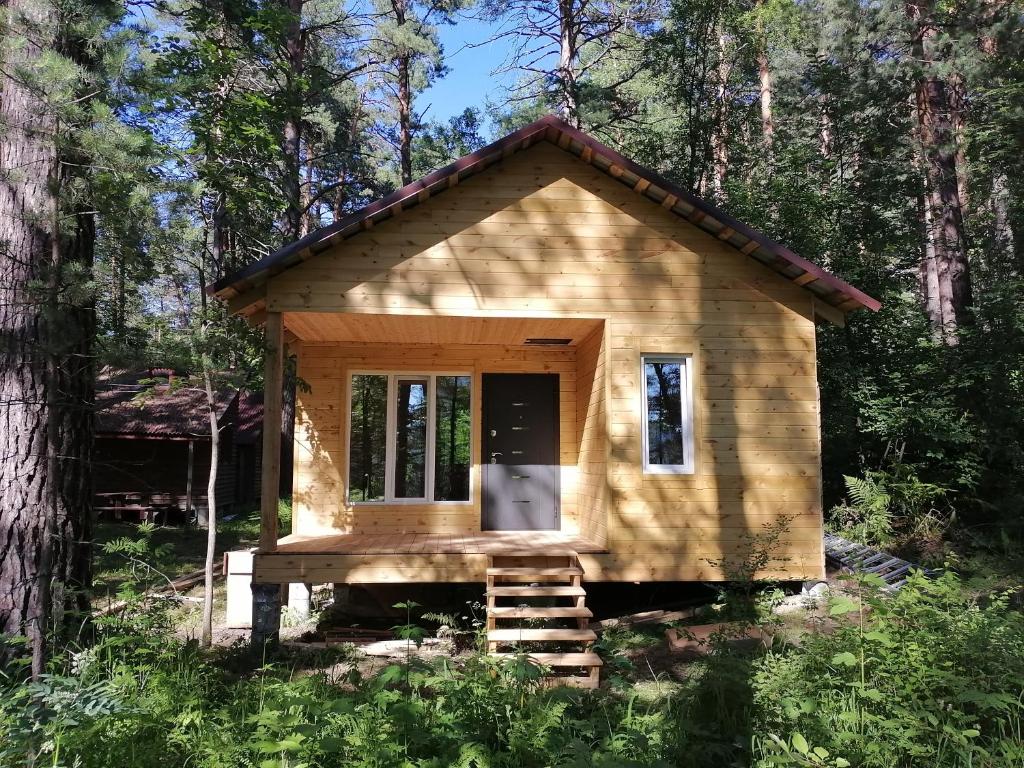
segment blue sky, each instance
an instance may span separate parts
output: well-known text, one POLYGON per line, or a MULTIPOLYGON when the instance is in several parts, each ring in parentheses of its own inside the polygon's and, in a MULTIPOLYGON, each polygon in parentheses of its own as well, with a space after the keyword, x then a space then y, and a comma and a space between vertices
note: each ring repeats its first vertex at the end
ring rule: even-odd
POLYGON ((484 109, 487 101, 500 102, 506 88, 514 82, 516 74, 492 75, 492 71, 501 65, 508 53, 511 41, 506 39, 473 48, 466 46, 482 43, 494 34, 495 26, 473 19, 461 18, 457 25, 440 28, 440 35, 450 72, 446 77, 436 82, 417 98, 417 112, 429 106, 425 119, 444 121, 471 106, 484 109))

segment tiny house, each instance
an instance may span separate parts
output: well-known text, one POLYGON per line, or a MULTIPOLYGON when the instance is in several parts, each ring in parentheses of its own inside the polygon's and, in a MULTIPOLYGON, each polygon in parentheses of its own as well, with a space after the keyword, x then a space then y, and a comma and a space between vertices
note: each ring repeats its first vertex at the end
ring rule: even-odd
MULTIPOLYGON (((272 504, 265 509, 263 536, 251 567, 255 595, 292 583, 487 582, 489 607, 500 616, 500 597, 526 597, 509 583, 564 577, 567 616, 585 617, 583 581, 710 581, 730 578, 730 563, 744 562, 754 537, 781 518, 787 520, 758 576, 789 580, 817 579, 823 575, 819 410, 815 344, 816 322, 843 323, 848 312, 880 305, 866 294, 554 117, 546 117, 290 245, 211 287, 213 293, 267 332, 267 393, 280 378, 282 354, 293 355, 306 388, 297 395, 294 455, 293 531, 279 540, 272 504)), ((263 456, 277 456, 278 430, 265 430, 263 456)), ((276 467, 264 463, 264 488, 276 488, 276 467)), ((273 421, 280 406, 268 393, 266 416, 273 421)))

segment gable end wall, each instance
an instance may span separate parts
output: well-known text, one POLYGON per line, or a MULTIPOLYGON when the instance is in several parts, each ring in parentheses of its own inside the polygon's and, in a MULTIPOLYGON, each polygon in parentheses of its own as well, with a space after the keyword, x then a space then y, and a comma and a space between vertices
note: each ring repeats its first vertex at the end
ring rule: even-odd
MULTIPOLYGON (((575 449, 562 457, 576 464, 575 504, 567 517, 578 530, 607 543, 609 554, 582 556, 589 580, 698 580, 724 578, 723 558, 736 564, 754 537, 784 514, 793 518, 773 549, 776 559, 761 575, 795 579, 822 577, 819 417, 811 294, 550 144, 542 143, 274 278, 268 286, 269 311, 506 317, 575 317, 604 319, 604 330, 574 348, 572 380, 575 449), (692 354, 694 363, 694 420, 697 466, 693 475, 647 475, 641 470, 641 354, 692 354)), ((363 354, 340 344, 300 344, 300 375, 312 384, 312 392, 300 394, 296 452, 296 532, 320 532, 325 523, 347 530, 343 473, 345 387, 340 360, 363 354)), ((459 527, 478 524, 478 509, 444 514, 459 527)), ((413 526, 424 510, 405 510, 413 526)), ((457 367, 438 360, 438 369, 457 367)))

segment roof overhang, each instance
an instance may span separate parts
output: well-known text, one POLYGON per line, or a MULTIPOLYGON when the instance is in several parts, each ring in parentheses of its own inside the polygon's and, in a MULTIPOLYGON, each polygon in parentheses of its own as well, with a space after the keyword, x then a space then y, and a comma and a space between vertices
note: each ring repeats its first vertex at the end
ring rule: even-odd
POLYGON ((546 116, 420 179, 208 286, 207 292, 228 303, 229 312, 258 317, 263 311, 267 280, 280 273, 423 202, 542 140, 552 143, 676 215, 702 229, 814 295, 816 316, 842 326, 846 314, 861 308, 878 311, 880 302, 733 217, 553 116, 546 116))

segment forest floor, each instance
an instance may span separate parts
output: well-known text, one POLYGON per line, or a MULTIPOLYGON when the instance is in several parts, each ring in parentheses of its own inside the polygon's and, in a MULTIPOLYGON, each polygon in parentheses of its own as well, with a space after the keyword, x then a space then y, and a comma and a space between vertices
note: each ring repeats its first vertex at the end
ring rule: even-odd
MULTIPOLYGON (((388 628, 405 622, 398 612, 388 609, 390 603, 409 598, 403 595, 390 602, 385 595, 379 616, 333 618, 330 614, 331 591, 322 587, 314 597, 314 615, 308 619, 296 622, 284 608, 281 638, 288 655, 298 669, 325 671, 337 679, 355 667, 364 676, 411 655, 427 658, 445 656, 456 662, 473 653, 473 621, 482 615, 482 606, 471 601, 448 603, 463 625, 461 630, 427 638, 419 649, 399 640, 380 640, 357 643, 333 643, 324 647, 322 631, 325 627, 344 626, 388 628)), ((167 526, 152 530, 147 554, 137 559, 99 547, 95 565, 96 603, 98 608, 115 601, 118 588, 127 580, 155 586, 202 568, 205 556, 206 530, 167 526)), ((689 676, 693 659, 671 651, 664 636, 669 624, 647 624, 604 632, 597 647, 613 660, 602 675, 620 675, 636 686, 652 688, 651 694, 664 693, 664 687, 678 684, 689 676)), ((1006 553, 990 549, 963 546, 954 560, 977 591, 990 591, 1018 581, 1020 558, 1008 558, 1006 553)), ((821 608, 792 594, 775 613, 776 629, 795 642, 820 616, 821 608)), ((175 611, 176 634, 185 640, 198 638, 201 632, 202 583, 178 593, 179 606, 175 611)), ((243 516, 220 523, 218 539, 218 560, 222 551, 254 546, 258 538, 258 518, 243 516)), ((217 579, 214 598, 214 643, 225 649, 248 640, 249 630, 226 627, 224 579, 217 579)), ((96 539, 99 545, 119 539, 139 539, 139 527, 130 523, 103 522, 97 526, 96 539)), ((613 616, 632 612, 637 604, 632 597, 605 593, 598 615, 613 616)), ((832 593, 844 591, 844 582, 833 573, 829 580, 832 593)), ((702 596, 711 603, 716 595, 708 589, 702 596)), ((424 623, 436 635, 437 621, 424 623)), ((717 620, 713 617, 683 623, 691 624, 717 620)), ((590 601, 600 603, 603 598, 595 594, 590 601)), ((432 606, 424 599, 424 611, 432 606)))
MULTIPOLYGON (((447 601, 452 623, 462 624, 456 632, 438 628, 438 621, 422 621, 429 635, 419 648, 397 639, 379 639, 356 643, 323 643, 323 629, 334 626, 388 629, 406 620, 390 607, 391 602, 407 599, 376 595, 380 608, 378 617, 364 607, 365 616, 331 616, 331 590, 321 587, 314 596, 314 613, 309 619, 297 621, 284 609, 281 638, 289 663, 298 670, 323 672, 337 681, 354 669, 367 677, 389 664, 416 656, 424 658, 445 657, 458 664, 474 652, 475 624, 482 618, 482 606, 473 600, 463 601, 467 593, 454 596, 439 592, 447 601)), ((177 577, 201 569, 205 558, 206 530, 168 526, 155 528, 149 536, 149 552, 137 558, 99 548, 95 569, 97 609, 116 601, 118 588, 129 579, 141 585, 160 586, 177 577)), ((617 675, 655 696, 687 679, 694 659, 671 652, 665 638, 666 624, 646 624, 603 632, 597 648, 610 660, 602 675, 617 675)), ((197 639, 201 633, 202 583, 176 593, 177 607, 174 611, 175 634, 184 640, 197 639)), ((246 517, 221 523, 218 539, 218 552, 254 546, 258 538, 258 520, 246 517)), ((249 630, 225 626, 225 583, 218 577, 214 595, 214 644, 224 650, 248 640, 249 630)), ((614 589, 592 596, 599 616, 623 615, 637 610, 636 597, 617 594, 614 589)), ((97 543, 101 544, 119 539, 138 540, 139 528, 131 523, 102 522, 96 528, 97 543)), ((807 612, 791 610, 779 620, 789 634, 800 631, 807 612)), ((715 592, 699 587, 685 597, 691 602, 714 601, 715 592)), ((433 607, 429 598, 422 598, 424 611, 433 607)), ((800 597, 789 597, 788 604, 796 607, 800 597)), ((647 599, 656 600, 666 597, 652 593, 647 599)), ((714 617, 685 623, 718 620, 714 617)))

